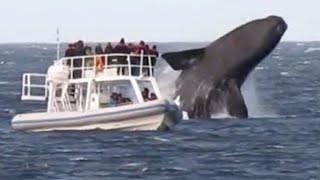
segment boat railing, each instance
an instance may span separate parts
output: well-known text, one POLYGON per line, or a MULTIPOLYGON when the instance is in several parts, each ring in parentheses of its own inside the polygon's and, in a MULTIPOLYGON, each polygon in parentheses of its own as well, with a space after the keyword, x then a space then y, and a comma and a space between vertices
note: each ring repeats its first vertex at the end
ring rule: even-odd
POLYGON ((110 76, 135 76, 142 77, 140 76, 148 77, 152 77, 154 74, 154 68, 157 58, 157 57, 153 55, 149 55, 139 54, 141 55, 133 54, 116 54, 109 54, 89 55, 83 56, 65 57, 59 60, 63 64, 69 66, 70 72, 70 79, 74 79, 90 77, 95 77, 104 74, 110 76))
POLYGON ((46 74, 30 73, 25 73, 24 75, 23 73, 22 86, 22 94, 21 99, 24 100, 31 100, 44 101, 47 99, 48 95, 48 87, 47 76, 46 74))

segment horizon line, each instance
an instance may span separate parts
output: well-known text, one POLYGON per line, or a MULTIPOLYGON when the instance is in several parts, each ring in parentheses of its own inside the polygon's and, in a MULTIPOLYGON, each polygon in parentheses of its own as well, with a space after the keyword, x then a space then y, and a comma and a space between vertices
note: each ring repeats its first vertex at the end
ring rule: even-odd
MULTIPOLYGON (((214 40, 212 41, 146 41, 144 42, 153 43, 207 43, 214 42, 214 40)), ((20 42, 0 42, 0 44, 57 44, 58 42, 43 42, 39 41, 35 42, 29 41, 22 41, 20 42)), ((289 42, 302 43, 307 42, 305 43, 320 42, 320 40, 283 40, 278 43, 285 42, 289 42)), ((83 41, 86 43, 107 43, 109 42, 113 43, 117 43, 117 41, 83 41)), ((59 42, 61 44, 68 44, 73 42, 63 41, 65 42, 59 42)), ((133 41, 129 41, 127 42, 131 42, 133 41)), ((138 41, 137 42, 138 44, 138 41)))

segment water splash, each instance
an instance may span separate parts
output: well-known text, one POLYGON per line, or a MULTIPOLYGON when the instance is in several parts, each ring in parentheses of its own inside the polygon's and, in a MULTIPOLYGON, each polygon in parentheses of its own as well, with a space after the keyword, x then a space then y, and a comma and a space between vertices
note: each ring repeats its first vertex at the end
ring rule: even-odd
POLYGON ((241 89, 248 111, 249 118, 250 117, 278 117, 278 116, 273 110, 265 108, 264 104, 259 95, 259 93, 256 88, 256 83, 254 73, 251 73, 243 85, 241 89))

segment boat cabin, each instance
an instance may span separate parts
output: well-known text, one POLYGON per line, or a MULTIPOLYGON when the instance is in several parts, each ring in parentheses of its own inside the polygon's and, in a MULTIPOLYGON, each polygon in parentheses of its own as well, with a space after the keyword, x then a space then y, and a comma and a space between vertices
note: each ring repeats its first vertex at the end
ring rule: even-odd
POLYGON ((22 100, 32 100, 47 101, 47 112, 63 112, 86 111, 95 110, 103 108, 110 108, 147 102, 162 98, 158 86, 154 77, 154 68, 157 58, 157 56, 140 54, 141 55, 125 54, 103 54, 99 55, 71 57, 67 57, 54 61, 54 64, 49 67, 47 74, 41 74, 27 73, 23 75, 22 90, 22 100))

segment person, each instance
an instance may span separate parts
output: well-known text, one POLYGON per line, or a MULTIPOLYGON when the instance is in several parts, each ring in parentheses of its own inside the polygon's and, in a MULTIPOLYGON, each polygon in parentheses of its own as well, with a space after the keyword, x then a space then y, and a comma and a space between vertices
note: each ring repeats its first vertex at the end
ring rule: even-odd
POLYGON ((133 51, 133 47, 134 47, 133 43, 129 42, 131 43, 128 43, 128 47, 130 51, 131 54, 133 51))
POLYGON ((157 46, 155 45, 153 45, 149 52, 150 52, 150 54, 155 56, 158 57, 159 55, 159 54, 157 50, 157 46))
POLYGON ((89 56, 93 55, 92 48, 93 47, 87 46, 84 47, 85 55, 88 56, 89 56))
MULTIPOLYGON (((124 38, 121 38, 120 42, 115 46, 112 52, 113 53, 126 54, 130 54, 130 50, 126 44, 124 38)), ((113 58, 116 58, 118 60, 117 64, 123 66, 127 64, 127 57, 122 55, 118 56, 114 56, 113 58)), ((119 67, 117 70, 117 74, 120 75, 124 75, 127 69, 127 67, 119 67)))
POLYGON ((140 69, 141 57, 136 55, 138 55, 142 53, 144 51, 145 43, 145 42, 141 40, 138 44, 133 45, 131 52, 134 55, 132 56, 131 57, 131 65, 135 66, 137 67, 132 67, 131 70, 133 76, 139 76, 140 74, 140 69))
POLYGON ((127 104, 132 104, 132 102, 130 98, 124 98, 124 103, 127 104))
POLYGON ((67 49, 65 53, 65 57, 71 57, 75 55, 75 48, 74 44, 69 44, 67 49))
POLYGON ((146 44, 143 49, 143 56, 144 54, 143 59, 143 66, 144 66, 142 70, 144 75, 150 76, 149 61, 149 56, 148 56, 150 52, 150 49, 148 44, 146 44))
POLYGON ((154 56, 152 57, 151 58, 152 71, 152 75, 154 75, 154 67, 156 63, 157 59, 159 55, 158 51, 157 50, 157 46, 155 45, 153 45, 149 52, 151 56, 152 55, 154 56))
MULTIPOLYGON (((93 57, 89 57, 85 58, 85 65, 88 67, 92 67, 94 65, 94 61, 93 57)), ((85 51, 85 55, 87 56, 91 56, 94 55, 92 51, 92 47, 88 46, 86 46, 84 47, 85 51)))
POLYGON ((108 103, 112 106, 116 106, 118 103, 117 98, 118 94, 115 92, 113 92, 110 97, 110 103, 108 103))
MULTIPOLYGON (((67 50, 65 52, 65 57, 70 57, 75 56, 75 48, 74 44, 69 44, 67 50)), ((70 67, 71 63, 71 59, 67 59, 67 61, 66 62, 69 67, 70 67)))
POLYGON ((121 93, 118 93, 117 100, 118 105, 119 104, 123 104, 125 102, 125 98, 123 97, 121 93))
POLYGON ((115 46, 112 52, 115 53, 130 54, 130 50, 129 48, 126 44, 124 38, 121 38, 120 42, 115 46))
POLYGON ((148 88, 144 88, 144 90, 142 92, 142 96, 144 100, 144 101, 148 101, 149 99, 149 89, 148 88))
POLYGON ((150 93, 150 97, 149 100, 156 100, 157 98, 156 94, 154 93, 150 93))
POLYGON ((98 44, 95 48, 95 53, 96 55, 103 54, 104 53, 102 47, 100 43, 98 43, 98 44))
POLYGON ((104 53, 107 54, 109 54, 113 52, 113 47, 111 43, 109 42, 108 42, 105 48, 105 49, 104 53))
MULTIPOLYGON (((80 58, 79 58, 72 60, 74 61, 73 64, 73 68, 77 68, 75 69, 74 69, 73 73, 73 77, 74 79, 79 78, 81 78, 82 74, 81 67, 83 66, 82 63, 82 59, 80 58)), ((85 54, 84 44, 82 40, 78 40, 80 41, 76 42, 75 47, 75 56, 84 56, 85 54)))
POLYGON ((141 40, 138 45, 137 44, 134 48, 134 52, 135 54, 139 54, 143 53, 143 52, 145 48, 145 42, 141 40))

